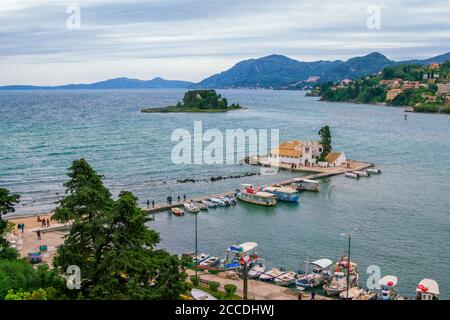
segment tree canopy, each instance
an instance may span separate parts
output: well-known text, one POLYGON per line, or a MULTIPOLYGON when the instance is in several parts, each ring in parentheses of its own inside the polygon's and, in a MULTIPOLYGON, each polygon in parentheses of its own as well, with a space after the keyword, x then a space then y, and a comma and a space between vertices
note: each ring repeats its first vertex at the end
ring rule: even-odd
POLYGON ((321 138, 321 142, 323 150, 321 154, 319 159, 320 161, 324 161, 326 157, 332 150, 332 145, 331 134, 329 126, 324 126, 319 130, 319 134, 321 138))

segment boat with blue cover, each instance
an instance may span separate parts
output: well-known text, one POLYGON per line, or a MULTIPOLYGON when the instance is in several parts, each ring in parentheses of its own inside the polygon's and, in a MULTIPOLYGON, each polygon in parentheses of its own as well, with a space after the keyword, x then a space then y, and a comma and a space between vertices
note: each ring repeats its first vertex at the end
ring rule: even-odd
POLYGON ((298 202, 299 200, 299 193, 296 189, 289 187, 266 187, 262 189, 264 190, 262 191, 267 192, 273 194, 277 197, 277 200, 288 202, 298 202))

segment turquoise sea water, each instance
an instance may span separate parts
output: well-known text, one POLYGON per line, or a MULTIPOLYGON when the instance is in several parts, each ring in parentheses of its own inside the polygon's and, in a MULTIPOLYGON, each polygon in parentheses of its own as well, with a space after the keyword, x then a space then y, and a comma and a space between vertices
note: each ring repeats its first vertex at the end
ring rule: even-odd
MULTIPOLYGON (((219 90, 231 101, 248 106, 248 110, 218 114, 143 114, 138 111, 143 107, 163 106, 177 102, 184 94, 184 90, 118 90, 114 91, 68 91, 0 92, 0 186, 22 194, 22 202, 16 214, 30 214, 50 211, 63 193, 66 170, 74 159, 84 156, 105 178, 105 182, 116 194, 124 189, 135 192, 143 203, 148 199, 163 201, 167 195, 193 195, 233 190, 242 182, 254 183, 281 180, 292 175, 286 171, 276 176, 256 176, 244 179, 180 184, 175 180, 189 178, 204 179, 222 175, 227 176, 259 171, 259 168, 239 165, 201 165, 181 166, 170 163, 172 130, 179 127, 193 131, 193 120, 202 120, 204 128, 244 128, 279 128, 281 139, 317 139, 317 131, 325 124, 332 128, 334 149, 345 151, 348 158, 373 162, 384 171, 382 175, 358 180, 336 177, 324 180, 320 194, 303 194, 300 205, 282 204, 270 209, 241 204, 235 207, 210 210, 199 215, 199 249, 211 254, 223 255, 227 246, 237 242, 254 241, 259 243, 258 252, 272 266, 289 268, 295 271, 302 268, 304 259, 330 258, 334 260, 346 250, 347 242, 340 234, 359 227, 352 240, 352 257, 360 266, 363 284, 366 278, 365 270, 370 265, 379 265, 382 275, 391 274, 399 276, 399 289, 403 294, 412 295, 421 278, 429 277, 439 281, 442 298, 450 299, 450 196, 450 116, 423 114, 410 114, 405 122, 402 109, 375 106, 319 102, 314 98, 305 97, 303 92, 256 90, 219 90)), ((178 253, 194 250, 194 218, 188 214, 182 219, 163 212, 149 226, 161 232, 161 246, 178 253)))

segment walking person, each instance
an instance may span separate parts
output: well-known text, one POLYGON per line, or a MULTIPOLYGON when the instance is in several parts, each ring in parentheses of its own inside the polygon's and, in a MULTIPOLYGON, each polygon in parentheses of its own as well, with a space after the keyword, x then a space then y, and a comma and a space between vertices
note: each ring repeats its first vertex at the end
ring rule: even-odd
POLYGON ((47 228, 50 227, 50 223, 49 219, 46 220, 47 228))
POLYGON ((311 294, 311 300, 315 300, 315 291, 313 290, 311 294))
POLYGON ((186 195, 184 193, 183 198, 183 200, 186 201, 186 195))
POLYGON ((44 219, 42 219, 41 224, 41 228, 45 228, 46 224, 46 220, 44 219))
POLYGON ((181 198, 178 194, 178 202, 180 202, 181 198))
POLYGON ((24 233, 25 225, 24 223, 21 223, 21 227, 22 233, 24 233))
POLYGON ((41 240, 41 233, 39 229, 37 232, 37 236, 38 240, 41 240))
POLYGON ((155 202, 156 201, 152 200, 152 207, 155 207, 155 202))
POLYGON ((147 200, 147 208, 150 207, 150 200, 147 200))

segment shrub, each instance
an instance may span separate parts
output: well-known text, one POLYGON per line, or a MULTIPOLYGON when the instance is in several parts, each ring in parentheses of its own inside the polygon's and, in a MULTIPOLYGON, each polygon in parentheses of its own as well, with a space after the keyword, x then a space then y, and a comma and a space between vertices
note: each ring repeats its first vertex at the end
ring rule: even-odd
POLYGON ((198 276, 191 276, 190 279, 193 285, 193 286, 197 287, 199 284, 200 280, 198 276))
POLYGON ((220 283, 215 281, 210 281, 208 282, 209 288, 213 291, 217 291, 218 287, 219 289, 220 283))
POLYGON ((188 292, 192 290, 193 286, 193 284, 189 283, 185 283, 184 285, 186 293, 187 292, 188 292))
POLYGON ((234 295, 237 290, 237 286, 233 284, 226 284, 224 287, 225 291, 227 295, 228 296, 230 297, 234 295))
POLYGON ((208 272, 211 274, 216 275, 220 272, 217 270, 209 270, 208 272))

